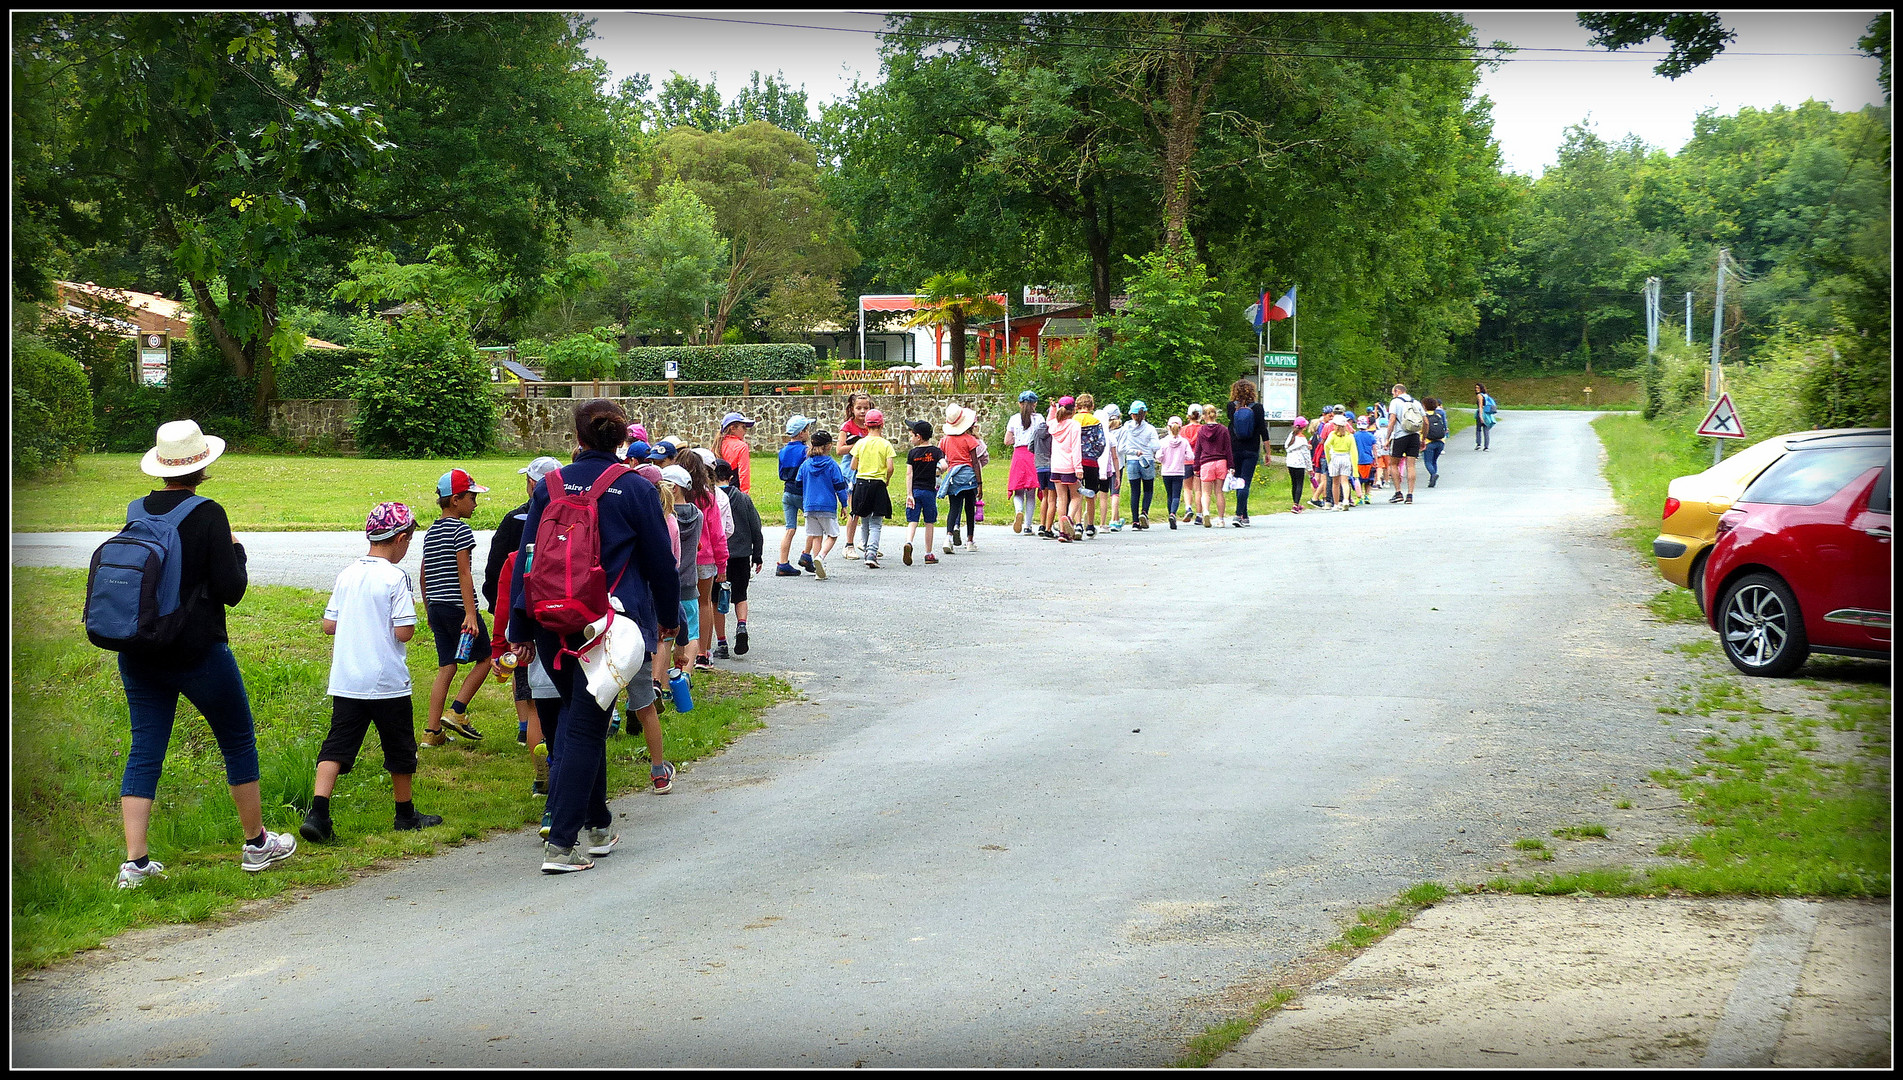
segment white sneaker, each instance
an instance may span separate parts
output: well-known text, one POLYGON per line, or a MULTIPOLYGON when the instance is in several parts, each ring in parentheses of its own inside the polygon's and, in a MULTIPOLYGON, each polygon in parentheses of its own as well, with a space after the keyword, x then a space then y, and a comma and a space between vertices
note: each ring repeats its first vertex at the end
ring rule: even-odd
POLYGON ((265 834, 265 842, 262 847, 253 847, 246 843, 242 849, 242 869, 251 872, 261 871, 273 864, 289 857, 296 850, 296 840, 288 834, 273 833, 267 830, 265 834))
POLYGON ((842 550, 844 557, 849 560, 856 560, 861 558, 863 554, 859 548, 849 545, 842 550))
POLYGON ((975 540, 968 540, 965 546, 966 553, 975 553, 976 549, 975 540))
POLYGON ((591 856, 604 856, 610 853, 619 841, 618 834, 614 833, 611 828, 589 828, 587 832, 587 854, 591 856))
POLYGON ((122 862, 117 879, 117 887, 121 889, 139 888, 146 879, 163 876, 164 865, 155 860, 149 860, 147 866, 141 870, 133 861, 122 862))

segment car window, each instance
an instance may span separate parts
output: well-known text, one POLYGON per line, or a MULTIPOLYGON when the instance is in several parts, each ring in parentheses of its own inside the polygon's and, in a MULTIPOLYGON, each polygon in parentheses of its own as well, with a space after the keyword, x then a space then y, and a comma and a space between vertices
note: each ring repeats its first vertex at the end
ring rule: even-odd
POLYGON ((1891 466, 1886 466, 1873 488, 1869 498, 1868 509, 1874 512, 1891 513, 1891 466))
POLYGON ((1769 468, 1745 490, 1739 501, 1747 503, 1798 505, 1814 505, 1833 497, 1847 484, 1873 467, 1886 465, 1891 457, 1888 446, 1859 446, 1793 450, 1769 468))

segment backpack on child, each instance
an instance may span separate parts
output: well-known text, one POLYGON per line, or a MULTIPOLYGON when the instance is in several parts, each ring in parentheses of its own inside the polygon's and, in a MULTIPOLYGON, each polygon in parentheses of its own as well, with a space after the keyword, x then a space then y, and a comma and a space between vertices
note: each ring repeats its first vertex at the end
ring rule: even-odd
POLYGON ((1437 410, 1426 420, 1426 436, 1429 441, 1437 441, 1444 440, 1448 433, 1446 420, 1441 411, 1437 410))
POLYGON ((1100 423, 1082 427, 1080 437, 1080 457, 1084 464, 1096 464, 1103 453, 1106 445, 1104 425, 1100 423))
POLYGON ((559 635, 575 634, 609 614, 611 586, 606 581, 601 559, 598 504, 603 493, 631 469, 624 465, 610 465, 586 492, 567 493, 559 469, 551 470, 544 482, 551 496, 539 521, 525 574, 525 597, 529 613, 543 628, 559 635))
POLYGON ((1401 412, 1401 427, 1404 432, 1410 434, 1417 434, 1421 432, 1424 420, 1424 410, 1418 401, 1410 397, 1404 400, 1401 412))
POLYGON ((99 648, 116 651, 164 648, 175 642, 183 626, 191 598, 181 597, 182 545, 177 526, 198 506, 210 500, 193 494, 167 513, 158 516, 145 511, 143 497, 128 505, 126 527, 97 548, 90 564, 83 618, 89 641, 99 648))

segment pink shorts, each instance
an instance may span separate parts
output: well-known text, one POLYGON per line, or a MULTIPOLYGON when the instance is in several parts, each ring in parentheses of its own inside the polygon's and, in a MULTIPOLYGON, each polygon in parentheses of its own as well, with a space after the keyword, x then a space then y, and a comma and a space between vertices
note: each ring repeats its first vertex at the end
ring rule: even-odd
POLYGON ((1216 460, 1202 464, 1198 469, 1198 476, 1203 482, 1210 483, 1223 481, 1230 470, 1226 461, 1216 460))

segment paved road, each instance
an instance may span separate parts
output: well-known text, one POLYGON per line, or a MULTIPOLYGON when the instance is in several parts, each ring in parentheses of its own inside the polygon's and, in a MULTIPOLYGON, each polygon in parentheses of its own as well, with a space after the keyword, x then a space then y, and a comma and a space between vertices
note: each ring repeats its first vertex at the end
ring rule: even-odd
MULTIPOLYGON (((1175 1059, 1186 1038, 1258 994, 1270 970, 1334 937, 1340 919, 1417 881, 1482 878, 1515 837, 1581 819, 1687 753, 1658 721, 1644 681, 1659 658, 1637 604, 1659 584, 1608 538, 1614 513, 1587 413, 1520 413, 1487 454, 1454 440, 1442 485, 1408 506, 1378 505, 1344 514, 1259 514, 1255 529, 1127 532, 1068 547, 986 528, 979 551, 930 567, 840 568, 831 581, 765 579, 755 593, 754 653, 733 667, 789 673, 806 693, 724 754, 683 774, 675 795, 620 800, 622 847, 585 874, 544 878, 532 832, 501 835, 215 931, 182 930, 14 990, 16 1064, 822 1066, 1157 1065, 1175 1059)), ((324 585, 356 543, 307 535, 250 542, 255 579, 324 585)), ((49 553, 16 536, 15 559, 49 553)))

